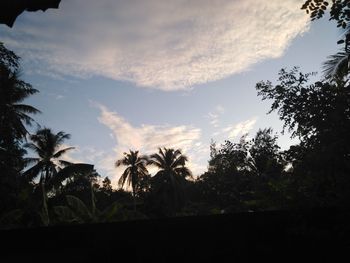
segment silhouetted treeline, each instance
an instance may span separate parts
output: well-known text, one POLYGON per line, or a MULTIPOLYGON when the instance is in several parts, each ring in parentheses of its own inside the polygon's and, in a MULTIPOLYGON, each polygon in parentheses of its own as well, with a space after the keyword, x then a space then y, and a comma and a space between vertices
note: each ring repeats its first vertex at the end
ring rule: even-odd
MULTIPOLYGON (((277 82, 263 81, 256 84, 257 95, 263 100, 268 100, 272 103, 270 112, 276 111, 283 124, 284 130, 291 132, 291 137, 299 139, 299 143, 282 152, 277 142, 279 136, 270 128, 260 129, 251 140, 245 135, 237 142, 227 140, 222 144, 211 143, 207 171, 195 178, 187 166, 188 157, 183 154, 180 149, 160 148, 151 156, 142 155, 136 150, 130 150, 121 160, 116 160, 115 165, 124 169, 119 181, 119 189, 113 189, 110 178, 99 175, 92 164, 70 163, 60 158, 73 147, 62 148, 62 144, 71 136, 62 131, 56 133, 49 128, 41 127, 33 134, 29 134, 26 127, 34 123, 33 116, 40 112, 35 107, 22 103, 27 98, 39 91, 19 78, 19 57, 0 43, 0 227, 24 227, 46 225, 105 222, 139 219, 277 210, 323 208, 350 208, 350 91, 348 74, 350 33, 345 33, 345 39, 337 42, 345 45, 342 51, 326 61, 324 75, 314 82, 310 82, 310 76, 316 77, 315 73, 303 73, 296 67, 279 71, 277 82), (153 176, 148 171, 150 165, 159 169, 153 176), (27 157, 27 150, 32 151, 33 157, 27 157), (127 185, 131 191, 122 190, 127 185)), ((340 26, 346 29, 349 16, 347 1, 335 1, 331 7, 331 18, 336 20, 340 26)), ((307 1, 302 8, 311 12, 311 18, 321 18, 328 5, 326 1, 307 1)))

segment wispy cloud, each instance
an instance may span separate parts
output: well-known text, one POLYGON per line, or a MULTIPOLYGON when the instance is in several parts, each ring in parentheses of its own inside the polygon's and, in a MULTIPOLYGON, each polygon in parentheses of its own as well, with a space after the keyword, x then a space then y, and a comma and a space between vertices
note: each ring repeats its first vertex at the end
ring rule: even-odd
POLYGON ((222 115, 225 111, 222 105, 217 105, 215 109, 212 111, 208 113, 207 118, 209 118, 209 122, 212 126, 216 128, 219 127, 219 121, 220 115, 222 115))
POLYGON ((215 131, 212 135, 214 138, 219 139, 225 139, 234 140, 238 138, 240 136, 242 136, 252 131, 257 121, 257 117, 252 117, 252 118, 227 126, 224 128, 220 128, 215 131))
POLYGON ((227 134, 228 138, 230 139, 234 139, 245 134, 250 132, 254 127, 255 123, 256 123, 257 119, 255 116, 254 118, 243 121, 233 125, 227 126, 226 128, 222 129, 222 133, 227 134))
POLYGON ((224 78, 233 74, 240 73, 261 60, 280 57, 294 37, 308 29, 308 18, 300 9, 303 0, 220 0, 216 1, 206 0, 179 1, 145 0, 122 1, 110 0, 74 0, 62 2, 59 10, 49 10, 45 13, 25 14, 22 20, 17 22, 13 29, 1 28, 2 40, 22 56, 26 65, 35 72, 58 75, 66 74, 81 77, 100 75, 114 79, 131 81, 137 85, 165 90, 187 89, 199 84, 224 78))

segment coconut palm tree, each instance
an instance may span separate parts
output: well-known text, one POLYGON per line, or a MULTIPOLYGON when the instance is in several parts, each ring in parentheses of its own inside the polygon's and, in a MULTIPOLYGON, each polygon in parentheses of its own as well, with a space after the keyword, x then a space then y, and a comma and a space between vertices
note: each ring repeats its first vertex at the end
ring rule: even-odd
POLYGON ((184 165, 188 160, 187 156, 183 155, 180 150, 169 149, 164 147, 163 149, 159 148, 159 153, 153 154, 150 157, 149 164, 154 165, 160 170, 157 173, 158 176, 168 176, 170 180, 170 178, 175 176, 179 177, 184 178, 192 177, 191 171, 184 165))
POLYGON ((40 173, 40 181, 43 183, 47 182, 51 179, 58 173, 59 165, 64 166, 72 164, 59 158, 65 153, 75 147, 69 147, 61 149, 62 144, 65 140, 70 138, 70 135, 65 133, 61 131, 55 134, 48 128, 42 128, 44 129, 39 129, 36 133, 30 136, 30 140, 33 141, 25 144, 25 147, 30 149, 34 151, 39 157, 26 158, 27 163, 35 163, 31 168, 24 172, 24 176, 30 181, 36 178, 40 173))
POLYGON ((148 176, 148 171, 146 167, 148 160, 147 156, 139 156, 139 151, 131 151, 131 149, 129 153, 124 153, 124 158, 116 161, 115 165, 116 167, 123 166, 127 166, 123 173, 118 182, 119 186, 123 187, 127 181, 127 185, 132 187, 133 200, 134 206, 134 212, 136 209, 136 191, 139 184, 140 178, 148 176))
POLYGON ((38 90, 34 89, 31 85, 21 80, 19 72, 19 57, 15 55, 12 51, 8 50, 0 42, 0 118, 0 140, 3 141, 17 139, 22 139, 29 133, 25 127, 25 124, 30 125, 34 121, 28 114, 35 114, 41 112, 33 107, 22 103, 23 100, 32 95, 38 92, 38 90))
POLYGON ((150 156, 149 164, 155 166, 159 169, 155 176, 152 179, 155 190, 155 192, 158 192, 161 196, 167 200, 167 205, 171 207, 171 213, 175 212, 179 207, 184 198, 183 185, 187 178, 192 177, 191 172, 185 165, 188 160, 186 156, 182 154, 181 150, 168 149, 164 147, 163 149, 159 148, 159 152, 150 156))
POLYGON ((39 110, 31 106, 24 104, 23 101, 30 96, 38 92, 38 90, 34 89, 31 85, 21 80, 19 72, 20 67, 19 62, 19 57, 7 48, 0 42, 0 168, 1 172, 0 179, 0 211, 5 211, 12 208, 16 202, 20 190, 20 186, 23 183, 20 176, 20 172, 24 167, 23 155, 25 154, 25 150, 20 146, 28 133, 25 125, 31 125, 34 120, 29 115, 39 113, 39 110))

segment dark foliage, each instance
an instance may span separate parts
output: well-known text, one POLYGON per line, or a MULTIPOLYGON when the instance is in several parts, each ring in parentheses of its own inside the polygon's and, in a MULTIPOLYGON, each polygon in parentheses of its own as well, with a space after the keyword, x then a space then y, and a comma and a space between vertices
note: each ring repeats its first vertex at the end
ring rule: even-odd
POLYGON ((26 139, 28 132, 25 125, 30 125, 34 122, 30 115, 35 114, 39 112, 36 108, 22 103, 24 100, 38 91, 29 84, 21 80, 19 74, 19 57, 9 50, 0 42, 0 172, 0 211, 7 211, 16 208, 22 200, 22 196, 27 194, 22 192, 27 190, 26 183, 20 175, 20 171, 26 166, 23 157, 26 152, 21 146, 22 142, 26 139))
POLYGON ((256 87, 260 96, 264 99, 270 99, 274 100, 270 111, 277 110, 280 118, 288 129, 293 132, 293 136, 297 136, 301 141, 300 145, 293 147, 286 154, 293 165, 293 174, 298 182, 297 191, 303 195, 304 204, 327 206, 344 205, 348 206, 349 198, 348 190, 350 186, 350 139, 349 135, 350 127, 350 88, 347 81, 339 80, 331 83, 326 81, 319 81, 308 85, 308 74, 302 74, 295 68, 289 72, 285 70, 281 70, 278 84, 274 86, 271 82, 259 82, 256 87))

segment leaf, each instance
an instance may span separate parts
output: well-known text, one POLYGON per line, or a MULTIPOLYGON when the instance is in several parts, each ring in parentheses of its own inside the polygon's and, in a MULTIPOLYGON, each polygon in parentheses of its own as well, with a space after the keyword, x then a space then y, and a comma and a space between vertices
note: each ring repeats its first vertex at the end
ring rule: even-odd
POLYGON ((81 218, 86 222, 91 221, 92 217, 91 213, 90 212, 86 206, 80 199, 76 197, 71 195, 67 195, 66 198, 69 206, 76 215, 81 218))
POLYGON ((120 213, 122 206, 120 203, 116 202, 114 202, 109 206, 101 213, 100 217, 102 221, 108 222, 114 219, 117 214, 120 213))
POLYGON ((69 223, 77 222, 82 223, 82 221, 69 207, 65 206, 57 206, 53 208, 54 212, 58 217, 59 221, 69 223))
POLYGON ((342 44, 346 41, 344 40, 341 40, 337 41, 337 44, 342 44))
POLYGON ((57 173, 49 182, 47 187, 50 189, 54 186, 58 186, 61 183, 66 179, 73 175, 75 173, 87 173, 93 171, 93 165, 82 163, 78 163, 76 164, 72 164, 64 168, 57 173))

